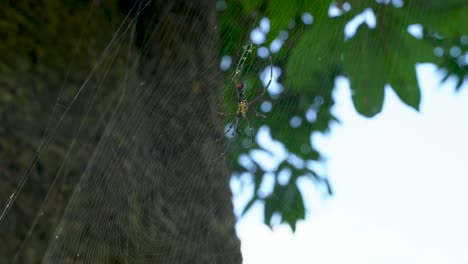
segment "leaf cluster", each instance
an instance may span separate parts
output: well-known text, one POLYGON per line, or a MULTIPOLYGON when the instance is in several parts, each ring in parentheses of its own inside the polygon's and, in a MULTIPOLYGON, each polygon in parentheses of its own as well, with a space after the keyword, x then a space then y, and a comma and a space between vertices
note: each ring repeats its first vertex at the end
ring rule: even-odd
MULTIPOLYGON (((254 127, 269 126, 272 138, 282 143, 290 157, 296 157, 304 163, 323 161, 323 157, 310 140, 312 133, 327 133, 332 123, 338 120, 331 112, 334 102, 332 94, 336 77, 345 76, 350 80, 354 107, 362 116, 373 117, 382 110, 386 87, 391 87, 403 103, 418 111, 421 99, 421 93, 415 70, 416 64, 428 62, 435 64, 446 71, 446 78, 455 74, 459 80, 457 87, 461 86, 467 70, 468 28, 463 26, 468 24, 468 1, 462 0, 438 1, 434 0, 390 1, 284 1, 239 0, 227 2, 227 9, 221 13, 222 25, 221 34, 221 54, 233 54, 249 34, 251 27, 259 18, 268 17, 271 26, 266 43, 274 41, 281 32, 287 32, 289 36, 280 51, 273 55, 274 65, 280 67, 284 73, 278 81, 283 84, 284 90, 279 97, 264 98, 272 102, 273 108, 265 120, 253 120, 254 127), (377 23, 361 23, 354 34, 345 32, 350 23, 365 12, 371 12, 377 23), (305 14, 313 15, 313 23, 309 25, 302 24, 301 17, 305 14), (337 16, 329 17, 330 6, 341 11, 337 16), (307 115, 312 110, 315 114, 316 119, 308 120, 307 115), (409 32, 411 27, 421 30, 420 35, 409 32), (292 117, 302 121, 298 125, 291 125, 292 117)), ((249 172, 253 177, 255 192, 245 208, 244 213, 256 202, 264 203, 265 223, 271 226, 272 215, 276 214, 294 230, 297 222, 305 217, 305 201, 296 183, 299 178, 308 177, 321 186, 325 186, 326 193, 332 194, 326 175, 320 175, 309 166, 298 167, 286 157, 274 171, 265 171, 259 163, 252 169, 245 168, 237 162, 246 150, 237 150, 232 153, 234 175, 249 172), (275 183, 269 195, 261 195, 260 188, 266 174, 274 174, 275 183), (292 172, 288 182, 280 184, 278 180, 280 173, 285 170, 292 172)), ((251 72, 251 79, 258 78, 258 72, 251 72)))

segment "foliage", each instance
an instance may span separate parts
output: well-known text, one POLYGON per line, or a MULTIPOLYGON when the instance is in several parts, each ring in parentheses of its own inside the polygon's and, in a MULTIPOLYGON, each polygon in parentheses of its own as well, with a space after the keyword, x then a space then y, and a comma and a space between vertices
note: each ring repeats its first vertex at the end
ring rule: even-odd
MULTIPOLYGON (((285 89, 279 98, 265 98, 273 102, 273 108, 265 120, 254 121, 254 126, 267 125, 270 129, 272 137, 283 144, 291 157, 297 157, 305 164, 324 160, 319 152, 310 142, 310 135, 317 132, 324 133, 328 131, 331 123, 338 120, 331 113, 333 102, 332 93, 335 77, 342 75, 350 79, 354 106, 361 115, 372 118, 381 111, 385 95, 385 86, 389 85, 406 105, 418 111, 421 97, 415 70, 416 63, 433 62, 446 72, 446 78, 455 75, 459 80, 457 88, 461 86, 467 70, 468 28, 462 26, 468 24, 468 0, 439 1, 435 0, 389 1, 285 1, 239 0, 227 2, 227 10, 221 13, 222 24, 221 33, 221 55, 232 54, 246 41, 242 36, 247 35, 259 18, 268 17, 271 26, 266 43, 271 43, 284 31, 289 34, 280 51, 272 56, 276 67, 281 66, 285 73, 280 80, 285 89), (372 10, 376 20, 376 25, 361 24, 353 35, 344 35, 348 23, 366 10, 372 10), (307 110, 313 110, 317 118, 303 122, 297 127, 289 126, 291 118, 298 117, 302 120, 307 120, 306 115, 307 110), (313 24, 304 26, 300 18, 306 11, 313 16, 313 24), (422 28, 421 36, 409 34, 409 26, 422 28), (340 11, 337 16, 331 17, 327 14, 331 6, 340 11), (232 45, 232 39, 239 39, 236 45, 232 45)), ((309 166, 298 166, 287 158, 273 172, 263 169, 260 164, 247 168, 237 162, 246 150, 234 150, 231 157, 234 174, 249 173, 254 177, 255 193, 244 209, 244 214, 256 201, 264 203, 264 222, 271 226, 271 218, 276 213, 295 230, 297 221, 305 218, 305 208, 302 194, 297 187, 297 179, 304 177, 312 179, 320 186, 325 184, 327 193, 332 194, 326 175, 320 175, 309 166), (274 173, 275 183, 271 194, 263 195, 258 191, 267 173, 274 173), (279 184, 278 177, 285 170, 291 172, 287 184, 279 184)), ((252 72, 250 78, 256 78, 258 72, 252 72)), ((260 58, 254 58, 258 63, 263 63, 260 58)))

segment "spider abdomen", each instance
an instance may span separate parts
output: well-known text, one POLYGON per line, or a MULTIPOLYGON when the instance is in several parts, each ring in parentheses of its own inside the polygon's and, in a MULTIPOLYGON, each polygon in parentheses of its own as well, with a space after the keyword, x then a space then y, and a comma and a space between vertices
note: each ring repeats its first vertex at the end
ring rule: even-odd
POLYGON ((240 101, 239 102, 237 115, 245 118, 247 113, 248 105, 246 99, 244 99, 240 101))

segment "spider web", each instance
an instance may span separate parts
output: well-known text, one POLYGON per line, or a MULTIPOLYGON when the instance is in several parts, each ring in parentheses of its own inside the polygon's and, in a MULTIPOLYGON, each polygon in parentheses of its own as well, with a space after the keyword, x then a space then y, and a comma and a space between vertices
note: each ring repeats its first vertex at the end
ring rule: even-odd
MULTIPOLYGON (((192 36, 193 45, 175 33, 163 31, 166 21, 173 19, 171 12, 151 15, 153 1, 128 4, 128 13, 110 26, 112 30, 99 49, 92 45, 90 25, 101 18, 107 6, 94 1, 88 8, 73 54, 61 76, 62 84, 50 88, 58 91, 54 100, 49 101, 46 122, 38 124, 44 132, 24 172, 15 179, 8 194, 2 194, 6 204, 0 217, 0 224, 4 237, 6 262, 29 263, 33 262, 52 263, 239 263, 239 244, 234 234, 234 214, 229 194, 230 167, 234 178, 249 174, 257 189, 264 179, 263 174, 289 170, 279 165, 287 158, 301 170, 308 171, 304 160, 290 152, 277 140, 268 143, 268 139, 285 138, 291 128, 314 122, 314 117, 308 121, 304 109, 308 109, 317 115, 326 98, 316 96, 315 105, 304 105, 297 93, 287 91, 281 83, 284 71, 284 51, 288 49, 284 30, 277 36, 271 36, 267 17, 241 20, 240 24, 250 25, 246 33, 228 32, 218 45, 214 34, 192 36), (249 125, 242 118, 231 141, 228 136, 217 142, 230 125, 232 118, 223 118, 217 112, 236 112, 238 105, 235 82, 244 82, 247 102, 261 93, 269 80, 273 70, 272 84, 257 105, 249 106, 248 116, 255 134, 255 145, 250 147, 249 125), (168 60, 160 60, 152 51, 154 43, 162 43, 169 39, 185 45, 212 49, 210 58, 205 58, 200 50, 188 48, 176 56, 175 66, 168 60), (92 47, 99 50, 85 76, 74 77, 74 72, 83 70, 78 57, 92 47), (42 179, 38 167, 43 166, 56 145, 62 146, 64 151, 42 179), (157 25, 141 34, 140 23, 153 23, 157 25), (186 103, 203 99, 213 104, 200 107, 200 103, 186 103), (24 207, 31 207, 34 213, 25 213, 24 207), (265 118, 254 115, 254 110, 264 114, 265 118), (206 63, 211 58, 217 58, 216 63, 206 63), (282 44, 275 48, 272 40, 282 44), (191 65, 195 60, 204 65, 191 65)), ((208 14, 188 8, 178 12, 180 17, 190 17, 197 21, 209 20, 208 14)), ((309 132, 299 142, 305 156, 312 151, 309 132)), ((227 9, 219 1, 218 12, 239 13, 241 8, 227 9)), ((329 90, 330 82, 317 87, 321 92, 329 90)), ((280 201, 272 189, 262 192, 280 201)), ((288 30, 305 30, 305 23, 288 30)), ((240 217, 243 208, 236 208, 236 216, 240 217)), ((184 31, 183 28, 172 28, 173 32, 184 31)), ((293 213, 299 210, 291 207, 293 213)))

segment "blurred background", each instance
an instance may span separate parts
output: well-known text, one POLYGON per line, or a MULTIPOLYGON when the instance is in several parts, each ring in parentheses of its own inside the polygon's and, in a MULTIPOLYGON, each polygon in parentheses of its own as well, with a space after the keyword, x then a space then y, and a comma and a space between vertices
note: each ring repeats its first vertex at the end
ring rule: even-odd
MULTIPOLYGON (((312 139, 327 156, 325 168, 328 172, 336 193, 334 197, 320 201, 321 194, 304 181, 300 186, 309 205, 308 219, 299 223, 295 234, 285 224, 271 229, 261 224, 263 217, 259 205, 237 223, 237 231, 241 239, 245 263, 282 263, 286 262, 301 263, 416 263, 425 264, 448 263, 468 263, 467 244, 467 198, 466 159, 468 152, 468 127, 465 121, 468 108, 468 95, 465 89, 458 93, 454 93, 455 80, 451 79, 445 84, 440 83, 441 75, 432 64, 418 65, 418 77, 422 90, 421 111, 417 112, 403 105, 390 89, 386 90, 386 99, 382 113, 371 120, 361 117, 354 109, 350 100, 349 82, 342 78, 336 81, 337 89, 334 95, 337 103, 333 110, 343 123, 332 127, 331 133, 326 136, 316 136, 312 139)), ((239 182, 233 179, 232 186, 238 196, 234 201, 237 209, 242 208, 244 198, 252 189, 239 190, 239 182)))

